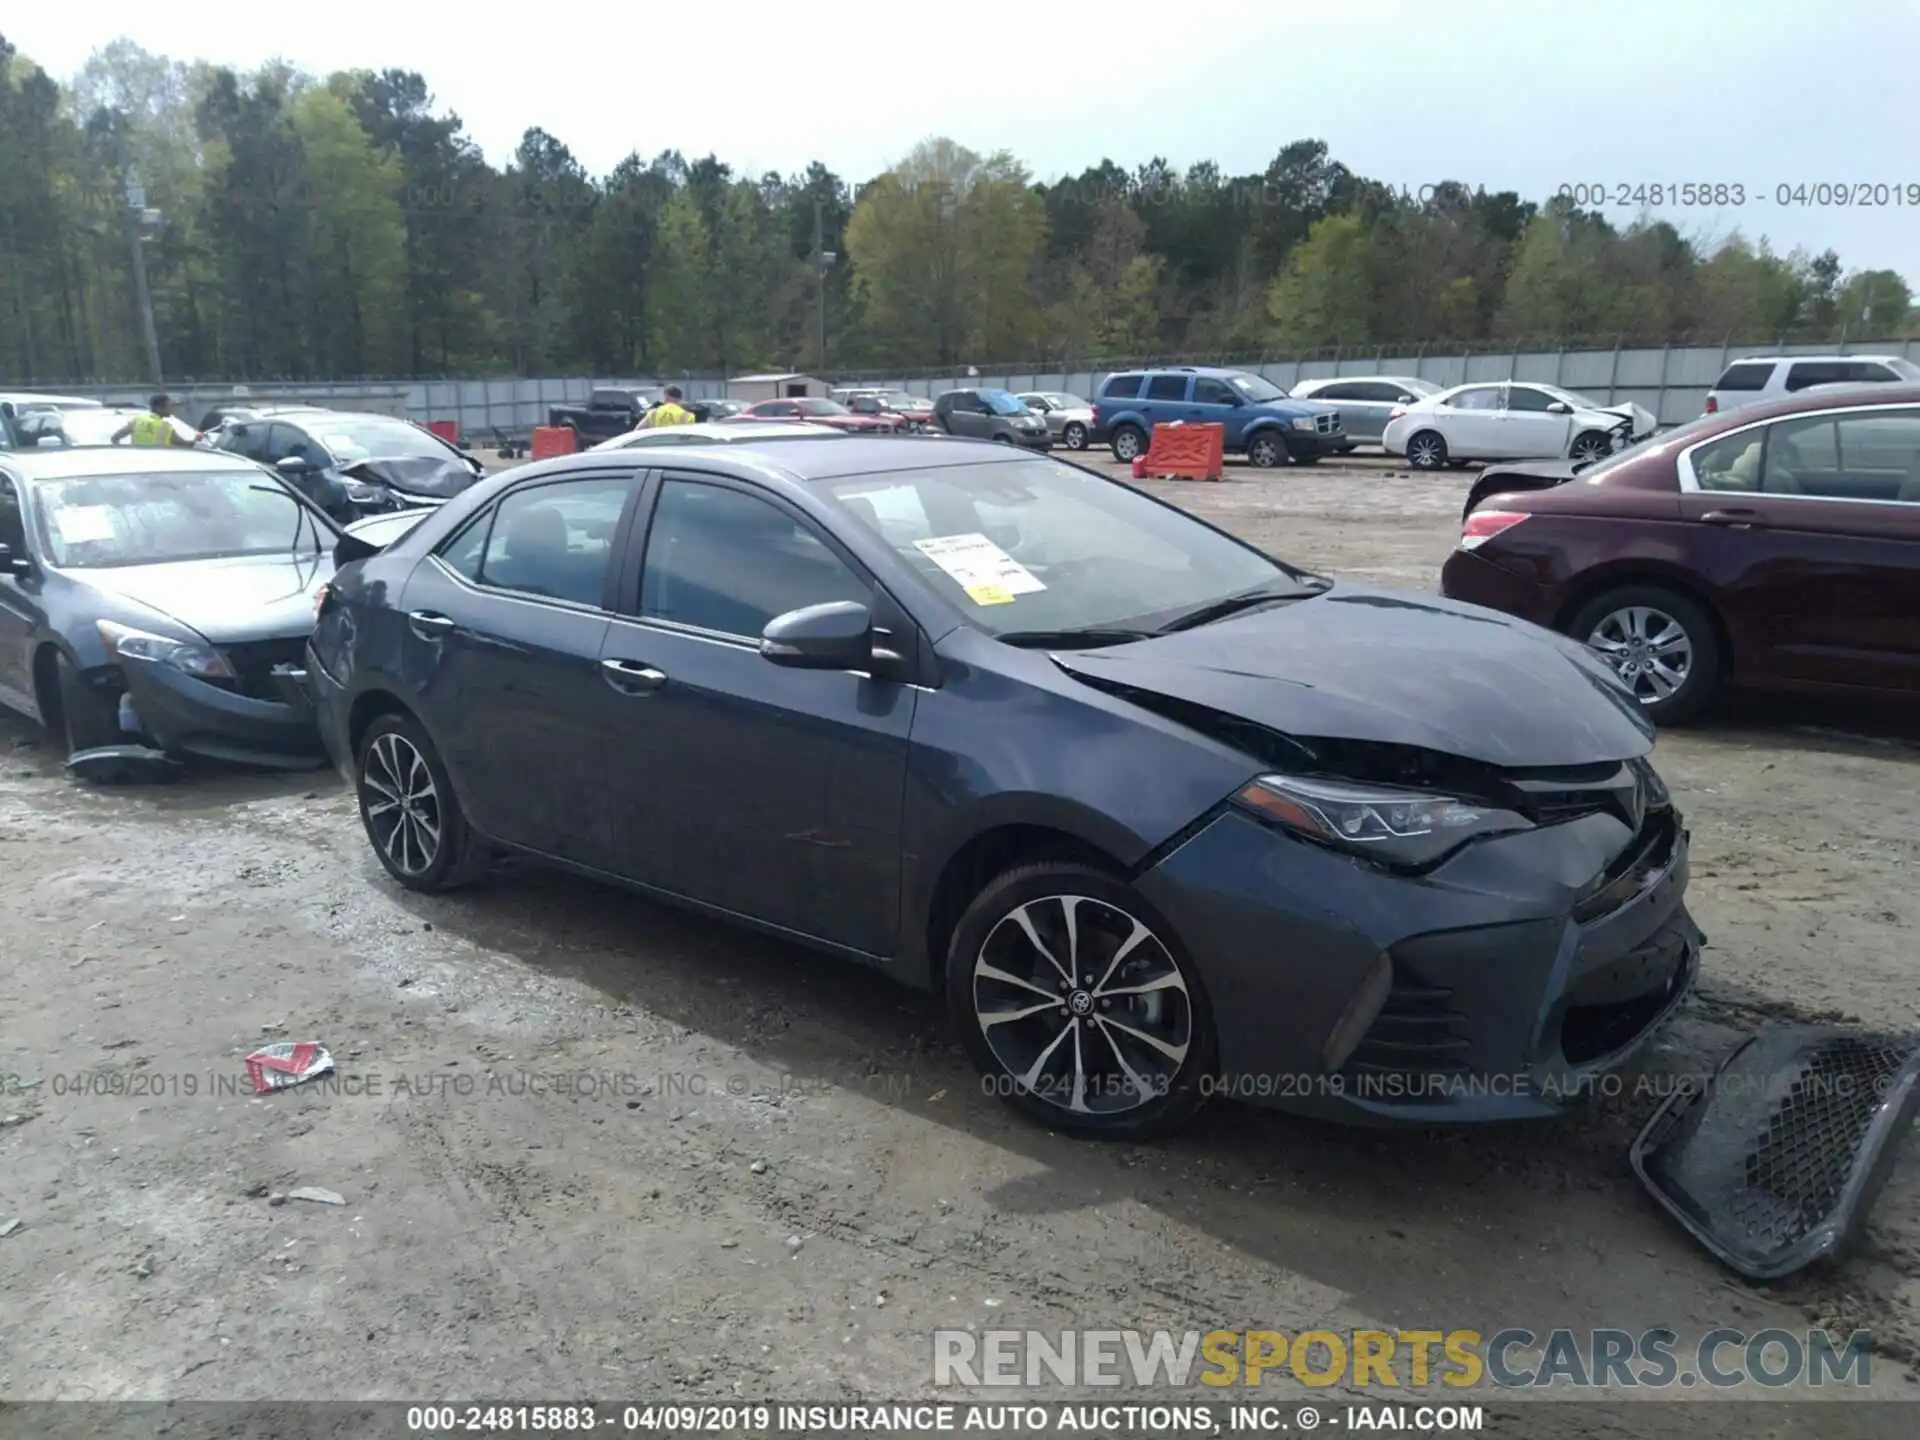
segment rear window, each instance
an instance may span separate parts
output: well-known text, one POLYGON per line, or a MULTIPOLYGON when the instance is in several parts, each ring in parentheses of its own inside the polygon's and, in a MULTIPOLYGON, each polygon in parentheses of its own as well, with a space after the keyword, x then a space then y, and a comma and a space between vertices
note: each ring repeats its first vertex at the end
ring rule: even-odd
POLYGON ((1106 383, 1101 393, 1104 399, 1138 398, 1143 377, 1140 373, 1113 376, 1106 383))
POLYGON ((1718 391, 1756 391, 1764 389, 1774 367, 1771 362, 1733 364, 1723 373, 1712 388, 1718 391))

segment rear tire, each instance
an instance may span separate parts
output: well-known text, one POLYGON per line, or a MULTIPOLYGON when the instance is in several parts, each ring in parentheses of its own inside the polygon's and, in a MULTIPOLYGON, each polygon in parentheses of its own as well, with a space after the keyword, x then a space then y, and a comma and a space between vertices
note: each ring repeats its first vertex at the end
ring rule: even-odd
POLYGON ((1062 433, 1062 442, 1066 448, 1072 451, 1082 451, 1088 447, 1088 433, 1086 427, 1077 421, 1065 426, 1062 433))
POLYGON ((376 717, 363 736, 356 756, 355 785, 363 826, 376 855, 390 876, 406 888, 423 893, 437 893, 469 883, 483 875, 491 858, 488 845, 466 822, 449 777, 431 739, 411 716, 387 714, 376 717))
POLYGON ((1019 866, 992 880, 964 911, 949 944, 945 983, 950 1012, 988 1091, 1049 1126, 1094 1138, 1134 1140, 1172 1130, 1187 1121, 1202 1102, 1216 1066, 1217 1044, 1208 1001, 1195 967, 1164 920, 1118 876, 1086 864, 1056 861, 1019 866))
POLYGON ((1450 463, 1446 442, 1438 432, 1431 430, 1422 430, 1409 439, 1406 452, 1409 466, 1416 470, 1432 472, 1447 467, 1450 463))
POLYGON ((68 755, 121 743, 118 702, 87 685, 76 666, 63 654, 57 657, 55 679, 61 724, 58 733, 66 746, 68 755))
POLYGON ((1263 432, 1254 436, 1247 442, 1246 455, 1249 464, 1257 468, 1274 468, 1286 463, 1288 453, 1285 443, 1276 432, 1263 432))
POLYGON ((1148 446, 1147 436, 1138 427, 1130 424, 1116 426, 1110 438, 1110 447, 1116 461, 1129 465, 1137 458, 1146 453, 1148 446))
POLYGON ((1657 725, 1679 725, 1697 716, 1711 701, 1719 685, 1723 660, 1717 632, 1707 611, 1684 594, 1656 585, 1628 585, 1603 593, 1580 608, 1566 628, 1571 637, 1585 645, 1627 683, 1641 700, 1642 712, 1657 725))

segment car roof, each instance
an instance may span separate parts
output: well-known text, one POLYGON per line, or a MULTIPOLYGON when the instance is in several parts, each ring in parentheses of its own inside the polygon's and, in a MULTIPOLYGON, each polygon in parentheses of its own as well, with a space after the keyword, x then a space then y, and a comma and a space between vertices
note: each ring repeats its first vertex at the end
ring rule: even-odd
POLYGON ((738 444, 758 439, 790 438, 797 439, 830 438, 840 440, 850 438, 841 431, 822 426, 780 421, 754 421, 717 424, 704 422, 637 432, 631 431, 589 448, 594 451, 628 449, 648 443, 641 437, 656 434, 678 436, 690 435, 724 444, 738 444))
POLYGON ((1906 356, 1889 353, 1849 353, 1840 355, 1812 354, 1772 355, 1762 354, 1742 356, 1728 362, 1728 366, 1747 363, 1776 363, 1786 361, 1810 361, 1815 362, 1860 361, 1881 362, 1896 361, 1912 363, 1906 356))
POLYGON ((1912 405, 1920 404, 1920 382, 1855 382, 1816 386, 1782 398, 1723 412, 1730 430, 1763 420, 1831 409, 1912 405))
MULTIPOLYGON (((709 470, 738 477, 783 480, 801 483, 945 467, 1007 463, 1062 463, 986 440, 966 438, 886 435, 846 437, 847 444, 819 444, 816 437, 794 435, 704 446, 690 445, 674 449, 675 465, 698 461, 709 470)), ((491 480, 509 482, 579 472, 583 460, 597 468, 633 463, 629 450, 595 450, 546 460, 496 473, 491 480)))
POLYGON ((193 447, 79 447, 26 450, 0 455, 0 462, 29 482, 143 473, 187 473, 197 471, 259 471, 261 466, 229 452, 193 447))
POLYGON ((102 407, 102 402, 91 398, 33 392, 0 392, 0 402, 14 405, 16 409, 25 406, 39 406, 57 408, 78 408, 89 409, 102 407))

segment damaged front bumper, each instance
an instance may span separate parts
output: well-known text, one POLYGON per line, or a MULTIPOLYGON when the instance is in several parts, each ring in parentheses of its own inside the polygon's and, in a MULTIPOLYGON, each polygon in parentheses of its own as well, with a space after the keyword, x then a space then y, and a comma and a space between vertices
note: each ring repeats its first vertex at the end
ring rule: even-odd
POLYGON ((1595 815, 1475 843, 1425 875, 1402 875, 1287 836, 1233 810, 1217 818, 1135 882, 1186 941, 1210 995, 1235 997, 1215 1014, 1224 1095, 1357 1123, 1442 1123, 1516 1120, 1556 1115, 1596 1092, 1642 1048, 1695 984, 1703 938, 1686 910, 1687 836, 1676 813, 1661 810, 1635 834, 1609 815, 1595 815))
POLYGON ((291 681, 292 666, 244 667, 235 688, 204 680, 159 661, 128 660, 100 682, 119 691, 120 728, 127 739, 143 741, 168 756, 189 756, 274 769, 309 769, 324 763, 325 754, 312 711, 301 686, 291 681))

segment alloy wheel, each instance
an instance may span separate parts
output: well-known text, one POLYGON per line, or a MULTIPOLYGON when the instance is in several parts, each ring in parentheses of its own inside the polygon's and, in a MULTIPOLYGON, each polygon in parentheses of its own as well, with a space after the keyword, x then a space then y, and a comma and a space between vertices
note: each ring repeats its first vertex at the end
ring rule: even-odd
POLYGON ((1280 443, 1272 437, 1258 437, 1251 444, 1248 451, 1248 460, 1257 467, 1266 468, 1277 466, 1280 462, 1282 453, 1280 443))
POLYGON ((1124 463, 1130 463, 1141 453, 1140 436, 1132 427, 1123 427, 1114 434, 1112 446, 1116 459, 1124 463))
POLYGON ((1075 1115, 1111 1117, 1137 1110, 1169 1094, 1195 1041, 1194 1003, 1178 960, 1147 924, 1115 905, 1084 895, 1050 895, 1016 905, 991 928, 974 961, 971 989, 976 1016, 990 1053, 1021 1091, 1075 1115))
POLYGON ((1409 446, 1408 453, 1409 462, 1416 468, 1427 469, 1439 468, 1445 461, 1444 443, 1436 435, 1424 434, 1415 437, 1409 446))
POLYGON ((444 817, 441 798, 423 755, 401 734, 390 732, 380 735, 368 749, 360 781, 362 808, 371 837, 394 866, 408 875, 421 875, 434 864, 441 846, 444 817))
POLYGON ((1586 641, 1589 648, 1607 662, 1645 705, 1665 700, 1685 685, 1693 670, 1694 648, 1691 636, 1674 617, 1652 606, 1634 605, 1611 611, 1596 624, 1586 641))
POLYGON ((1065 427, 1062 438, 1064 443, 1068 449, 1078 451, 1087 448, 1088 438, 1085 426, 1076 422, 1065 427))
POLYGON ((1588 461, 1600 459, 1610 452, 1610 445, 1604 438, 1590 434, 1579 437, 1571 448, 1570 458, 1576 461, 1588 461))

